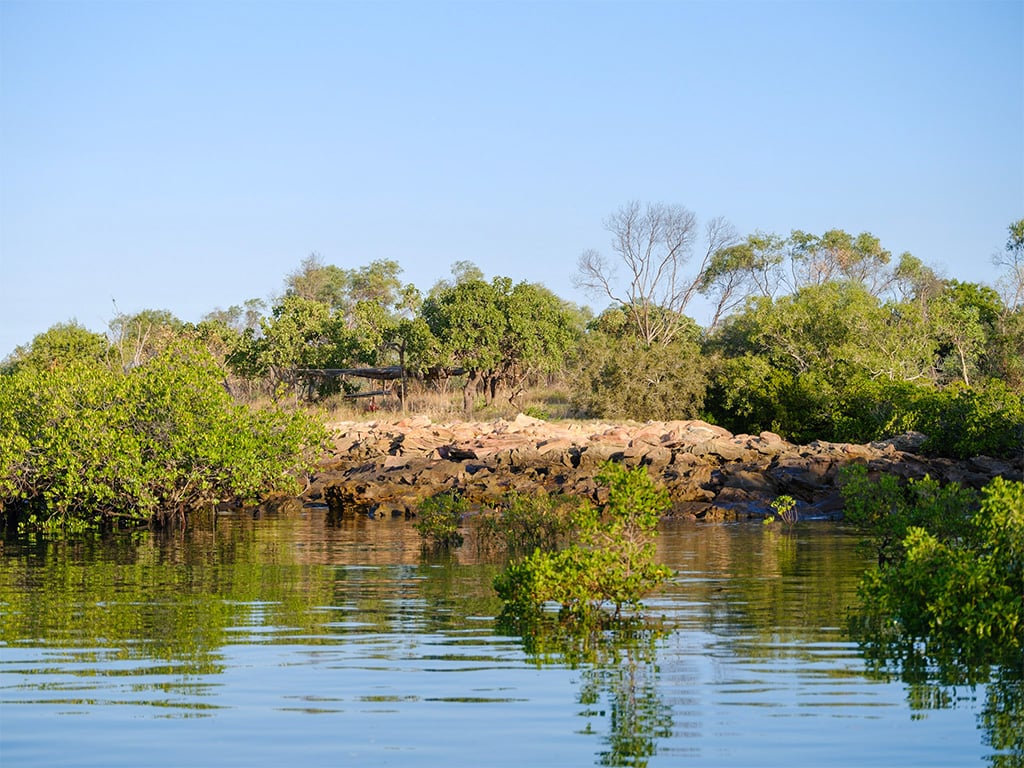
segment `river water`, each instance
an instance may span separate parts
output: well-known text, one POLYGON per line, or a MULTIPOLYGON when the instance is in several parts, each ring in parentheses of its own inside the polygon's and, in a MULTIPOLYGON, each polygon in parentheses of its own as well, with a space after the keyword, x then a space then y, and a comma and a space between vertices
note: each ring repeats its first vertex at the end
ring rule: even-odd
MULTIPOLYGON (((472 537, 452 556, 425 556, 413 526, 404 520, 329 520, 322 510, 298 507, 258 518, 223 514, 167 537, 144 533, 108 539, 6 541, 0 557, 0 764, 7 766, 336 766, 340 765, 961 766, 990 763, 985 688, 906 684, 897 675, 871 669, 846 632, 846 620, 866 558, 855 535, 834 523, 802 523, 788 529, 751 523, 724 524, 664 523, 659 535, 659 558, 677 572, 666 588, 646 601, 647 627, 581 639, 552 632, 524 638, 496 624, 499 606, 490 585, 501 559, 478 550, 472 537)), ((1020 756, 997 757, 1009 766, 1020 756)))

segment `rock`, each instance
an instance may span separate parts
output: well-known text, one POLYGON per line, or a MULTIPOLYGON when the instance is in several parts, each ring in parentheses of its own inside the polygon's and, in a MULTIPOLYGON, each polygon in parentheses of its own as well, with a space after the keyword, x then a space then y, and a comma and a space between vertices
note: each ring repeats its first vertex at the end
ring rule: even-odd
POLYGON ((739 461, 745 459, 749 453, 748 449, 731 438, 717 437, 695 444, 688 451, 698 456, 714 455, 726 461, 739 461))
POLYGON ((621 458, 623 450, 616 446, 600 443, 592 443, 580 449, 578 460, 578 470, 595 470, 601 465, 608 461, 617 458, 621 458))
POLYGON ((384 517, 412 515, 420 499, 457 487, 477 504, 494 504, 510 490, 533 494, 566 493, 599 501, 606 492, 593 479, 602 464, 612 460, 645 467, 670 492, 672 515, 705 520, 760 515, 778 495, 789 494, 801 502, 801 516, 835 517, 842 505, 837 483, 841 467, 857 462, 867 465, 871 473, 890 472, 906 480, 930 475, 944 483, 955 481, 978 488, 996 476, 1024 480, 1024 460, 1003 461, 981 456, 963 462, 926 458, 911 452, 919 447, 922 436, 911 434, 864 446, 816 441, 804 446, 790 444, 773 432, 735 436, 723 428, 698 421, 681 421, 614 424, 583 422, 552 424, 520 414, 513 421, 434 423, 427 417, 414 417, 398 422, 332 423, 333 444, 303 498, 325 502, 334 517, 362 514, 384 517))
POLYGON ((547 424, 542 420, 519 413, 508 427, 510 431, 521 431, 525 429, 541 427, 547 424))
POLYGON ((776 485, 766 473, 741 469, 733 473, 729 473, 725 481, 725 488, 737 488, 771 499, 778 495, 776 485))
POLYGON ((911 453, 918 453, 928 437, 920 432, 910 431, 900 435, 896 436, 880 441, 870 443, 870 447, 881 449, 891 446, 896 451, 911 453))
POLYGON ((460 462, 478 458, 476 452, 471 448, 460 447, 455 445, 439 446, 436 451, 440 457, 449 461, 460 462))

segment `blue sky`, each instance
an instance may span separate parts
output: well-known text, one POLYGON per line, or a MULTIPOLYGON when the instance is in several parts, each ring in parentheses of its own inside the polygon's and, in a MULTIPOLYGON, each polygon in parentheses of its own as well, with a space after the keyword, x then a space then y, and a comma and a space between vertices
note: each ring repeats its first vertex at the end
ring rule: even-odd
POLYGON ((702 219, 725 215, 740 232, 871 231, 895 254, 908 250, 953 278, 990 283, 997 276, 989 258, 1005 244, 1007 224, 1024 216, 1024 2, 378 2, 94 2, 0 1, 0 358, 57 322, 74 320, 102 332, 116 310, 166 309, 193 322, 212 309, 280 293, 285 276, 312 252, 346 269, 387 257, 402 264, 404 279, 426 290, 460 260, 474 261, 485 273, 544 283, 563 298, 604 307, 572 288, 577 259, 586 248, 609 249, 602 219, 630 199, 684 204, 702 219))

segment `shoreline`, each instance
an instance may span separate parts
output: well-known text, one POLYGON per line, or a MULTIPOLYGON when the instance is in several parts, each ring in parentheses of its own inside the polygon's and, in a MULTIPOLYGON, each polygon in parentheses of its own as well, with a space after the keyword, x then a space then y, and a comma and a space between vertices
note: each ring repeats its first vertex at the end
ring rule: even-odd
POLYGON ((787 442, 777 434, 737 435, 701 421, 597 422, 548 422, 521 414, 512 420, 435 422, 424 416, 363 422, 345 421, 327 423, 334 443, 302 499, 310 503, 325 503, 333 516, 412 517, 421 499, 446 491, 457 491, 480 508, 497 504, 507 493, 540 494, 564 493, 600 501, 601 491, 593 477, 606 460, 645 466, 668 492, 673 505, 666 517, 700 520, 728 520, 764 517, 777 496, 793 496, 800 519, 841 519, 842 501, 837 480, 841 467, 854 462, 866 462, 870 472, 888 472, 905 479, 931 478, 979 488, 997 476, 1024 481, 1024 458, 1005 460, 982 457, 960 460, 923 457, 915 452, 922 436, 906 435, 866 445, 814 442, 804 446, 787 442))

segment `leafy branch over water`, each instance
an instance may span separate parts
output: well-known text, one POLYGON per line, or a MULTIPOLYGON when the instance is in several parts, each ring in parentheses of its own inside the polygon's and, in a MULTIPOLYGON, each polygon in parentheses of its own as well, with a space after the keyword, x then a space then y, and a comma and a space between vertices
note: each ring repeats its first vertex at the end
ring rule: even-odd
POLYGON ((1024 766, 1024 591, 1024 483, 995 478, 978 496, 953 484, 944 488, 927 479, 902 486, 886 475, 872 483, 863 467, 850 469, 844 491, 849 519, 873 534, 880 562, 866 573, 860 585, 861 608, 850 624, 873 670, 879 675, 894 669, 921 701, 943 700, 942 688, 960 685, 988 684, 982 722, 997 766, 1024 766))

